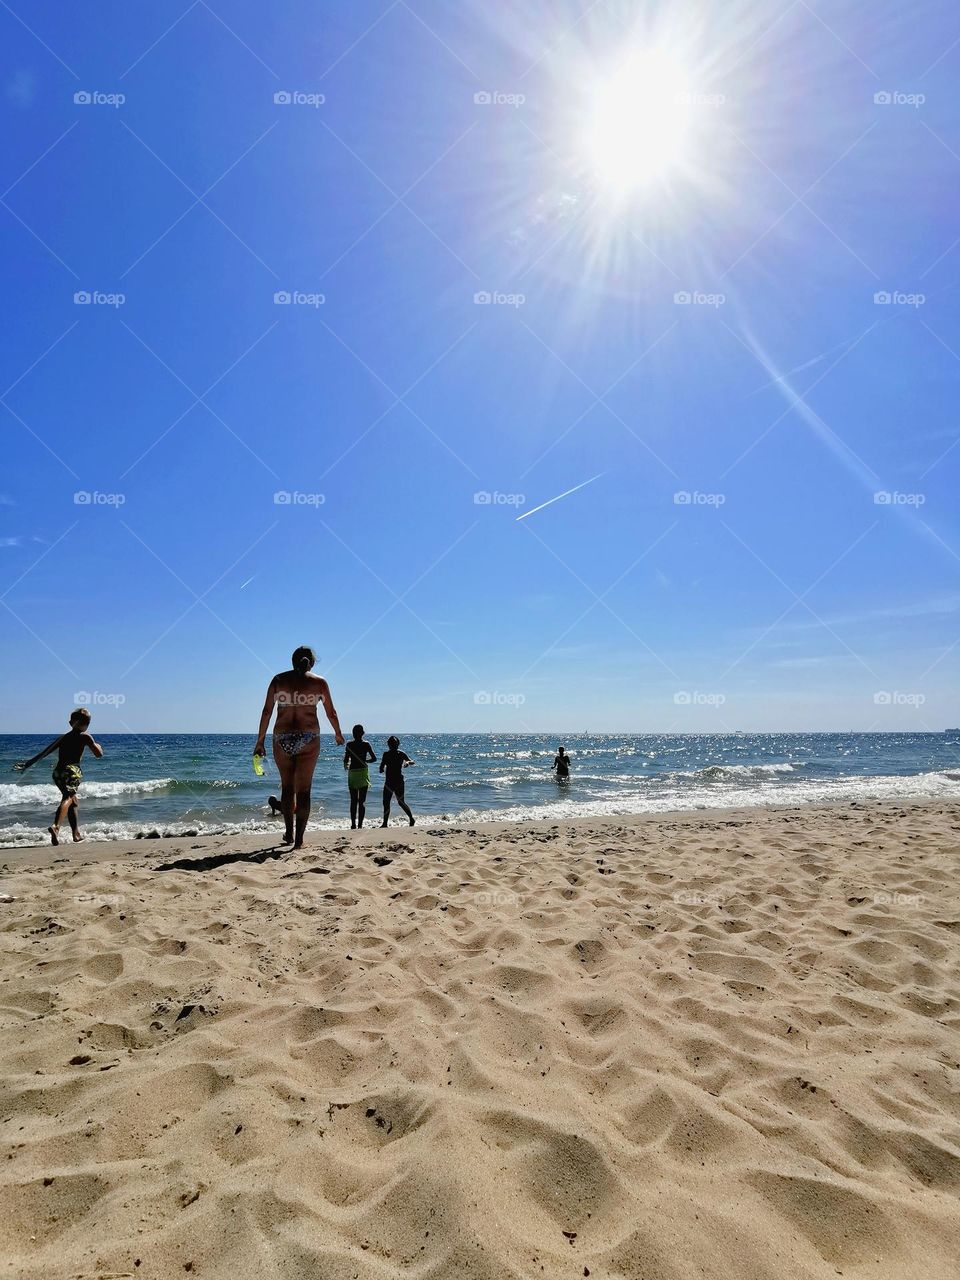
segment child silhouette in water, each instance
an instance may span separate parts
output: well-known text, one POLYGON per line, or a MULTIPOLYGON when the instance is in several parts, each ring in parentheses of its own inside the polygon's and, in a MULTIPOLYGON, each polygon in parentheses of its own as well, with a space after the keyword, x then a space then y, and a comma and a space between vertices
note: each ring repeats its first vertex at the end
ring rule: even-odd
POLYGON ((395 796, 400 807, 408 817, 410 826, 414 825, 415 819, 404 798, 405 782, 403 770, 415 763, 399 747, 399 739, 392 735, 388 740, 388 749, 382 756, 378 770, 386 775, 383 791, 383 816, 382 827, 387 827, 390 812, 391 800, 395 796))

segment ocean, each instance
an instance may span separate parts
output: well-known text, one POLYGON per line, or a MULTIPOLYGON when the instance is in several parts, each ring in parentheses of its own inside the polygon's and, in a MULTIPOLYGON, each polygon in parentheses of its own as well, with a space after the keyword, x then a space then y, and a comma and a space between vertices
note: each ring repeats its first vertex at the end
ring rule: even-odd
MULTIPOLYGON (((572 759, 570 782, 559 784, 550 770, 559 739, 542 735, 484 734, 402 734, 402 748, 418 763, 407 771, 407 798, 419 820, 433 825, 663 812, 699 808, 768 806, 871 799, 960 798, 960 732, 939 733, 866 733, 690 735, 574 735, 562 739, 572 759)), ((280 791, 273 755, 267 756, 265 778, 253 775, 250 735, 205 735, 103 735, 104 759, 84 758, 81 797, 82 834, 98 840, 128 839, 157 832, 164 835, 278 831, 280 822, 269 815, 267 797, 280 791)), ((13 763, 40 750, 48 737, 1 735, 0 748, 0 847, 42 844, 59 794, 50 779, 52 756, 21 775, 12 772, 13 763)), ((349 827, 348 793, 340 751, 326 734, 314 781, 312 825, 327 828, 349 827)), ((375 767, 367 808, 367 825, 380 821, 380 792, 375 767)), ((386 747, 385 734, 367 734, 378 755, 386 747)), ((391 819, 405 822, 394 804, 391 819)))

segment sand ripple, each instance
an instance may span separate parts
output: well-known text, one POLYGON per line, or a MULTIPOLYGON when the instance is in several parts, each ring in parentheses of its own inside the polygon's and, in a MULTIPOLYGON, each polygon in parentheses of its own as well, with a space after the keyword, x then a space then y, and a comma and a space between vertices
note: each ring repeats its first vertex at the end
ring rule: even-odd
POLYGON ((826 1280, 835 1276, 935 1280, 960 1274, 960 1012, 956 870, 960 808, 933 803, 475 829, 322 835, 303 855, 259 853, 256 839, 83 849, 83 862, 10 861, 3 878, 0 1066, 0 1247, 6 1274, 26 1279, 195 1276, 295 1280, 511 1280, 590 1276, 603 1280, 826 1280))

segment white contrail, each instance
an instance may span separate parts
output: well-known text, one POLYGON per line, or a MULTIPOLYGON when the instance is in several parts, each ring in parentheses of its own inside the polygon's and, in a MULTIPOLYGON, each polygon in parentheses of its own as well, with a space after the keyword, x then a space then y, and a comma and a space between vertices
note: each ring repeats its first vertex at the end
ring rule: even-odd
MULTIPOLYGON (((832 354, 844 348, 852 348, 856 343, 857 339, 848 339, 837 345, 778 376, 747 393, 748 398, 772 386, 785 383, 786 380, 795 374, 808 369, 818 364, 832 354)), ((748 341, 754 343, 752 336, 748 334, 748 341)))
POLYGON ((851 474, 855 476, 867 491, 873 493, 879 488, 880 476, 844 442, 807 403, 804 397, 796 391, 788 380, 788 375, 781 374, 772 359, 760 345, 750 329, 743 327, 746 343, 757 360, 771 377, 770 385, 776 385, 790 407, 851 474))
MULTIPOLYGON (((743 331, 746 342, 757 360, 772 377, 771 385, 776 385, 790 407, 868 493, 872 493, 874 503, 879 502, 881 477, 845 443, 793 388, 786 376, 781 375, 771 359, 760 345, 750 330, 744 327, 743 331)), ((911 526, 913 530, 936 542, 956 559, 956 553, 914 510, 904 504, 892 508, 900 519, 911 526)))
POLYGON ((254 574, 243 583, 240 588, 242 590, 246 588, 254 579, 258 574, 254 574))
POLYGON ((552 504, 592 483, 601 477, 604 473, 599 474, 556 496, 517 517, 516 520, 520 521, 542 510, 552 504))

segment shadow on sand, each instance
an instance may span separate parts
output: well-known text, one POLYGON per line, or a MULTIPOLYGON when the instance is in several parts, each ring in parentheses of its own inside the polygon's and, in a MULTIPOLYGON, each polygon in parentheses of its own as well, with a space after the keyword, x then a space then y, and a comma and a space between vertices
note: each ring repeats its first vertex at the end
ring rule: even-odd
POLYGON ((291 851, 291 846, 273 845, 267 848, 247 853, 231 853, 202 857, 193 859, 183 858, 160 865, 154 869, 158 871, 181 870, 204 872, 234 863, 262 864, 268 860, 277 860, 291 851))

